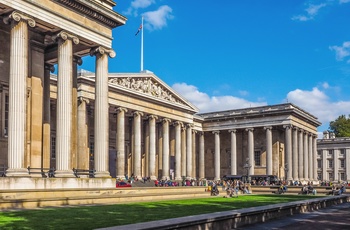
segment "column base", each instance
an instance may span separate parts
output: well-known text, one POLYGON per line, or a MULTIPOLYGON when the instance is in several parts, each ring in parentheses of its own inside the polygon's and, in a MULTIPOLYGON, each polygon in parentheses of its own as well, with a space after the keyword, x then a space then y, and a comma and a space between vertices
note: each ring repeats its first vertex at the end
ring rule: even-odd
POLYGON ((150 176, 150 179, 153 180, 157 180, 157 177, 155 176, 150 176))
POLYGON ((110 173, 107 171, 98 171, 100 172, 95 172, 95 178, 111 178, 110 173))
POLYGON ((170 178, 170 176, 162 176, 162 180, 169 180, 170 178))
POLYGON ((30 177, 28 170, 29 169, 23 168, 18 168, 14 169, 7 169, 6 172, 6 177, 30 177))
POLYGON ((179 181, 183 180, 182 179, 181 175, 180 177, 175 177, 175 180, 179 181))
POLYGON ((55 177, 58 178, 71 178, 75 177, 75 176, 72 170, 56 170, 55 173, 55 177))

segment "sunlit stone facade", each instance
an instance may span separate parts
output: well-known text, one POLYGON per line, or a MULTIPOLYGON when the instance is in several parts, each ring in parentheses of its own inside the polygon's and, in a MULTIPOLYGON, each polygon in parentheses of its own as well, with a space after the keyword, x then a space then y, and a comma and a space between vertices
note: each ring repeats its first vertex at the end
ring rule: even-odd
POLYGON ((1 120, 0 139, 0 167, 5 168, 6 177, 1 178, 0 189, 27 188, 78 188, 114 187, 115 178, 123 179, 126 175, 131 176, 181 180, 183 177, 199 179, 218 179, 227 174, 273 174, 288 180, 317 180, 316 131, 320 124, 314 116, 290 103, 260 107, 208 113, 202 113, 193 105, 176 92, 153 73, 147 71, 140 73, 108 73, 108 64, 116 54, 112 49, 112 29, 125 23, 127 19, 111 9, 115 4, 112 0, 88 1, 55 0, 21 1, 0 0, 0 43, 0 75, 1 120), (88 55, 95 59, 95 73, 77 70, 82 57, 88 55), (45 178, 40 174, 29 173, 28 166, 32 168, 55 169, 55 178, 45 178), (95 178, 76 178, 72 169, 95 170, 95 178), (57 74, 52 74, 53 66, 57 67, 57 74))

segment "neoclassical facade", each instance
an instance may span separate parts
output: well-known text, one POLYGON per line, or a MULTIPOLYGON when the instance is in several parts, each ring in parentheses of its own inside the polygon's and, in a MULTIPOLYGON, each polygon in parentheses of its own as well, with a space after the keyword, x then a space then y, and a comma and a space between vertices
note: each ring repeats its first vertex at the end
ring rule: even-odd
POLYGON ((322 139, 317 140, 317 148, 318 150, 317 161, 318 179, 324 181, 350 181, 350 137, 335 137, 334 133, 330 133, 326 130, 322 139))
POLYGON ((316 117, 290 103, 284 104, 208 113, 201 113, 198 109, 151 72, 133 73, 108 73, 108 63, 115 53, 111 48, 111 29, 125 24, 126 18, 111 10, 115 3, 111 0, 58 0, 18 1, 0 0, 0 17, 4 23, 0 23, 0 42, 5 45, 0 47, 1 112, 0 163, 6 175, 0 184, 0 189, 30 188, 114 187, 115 179, 131 176, 167 179, 197 178, 219 179, 226 174, 273 174, 282 179, 308 181, 317 179, 317 155, 316 146, 317 128, 320 124, 316 117), (90 55, 96 59, 95 73, 77 70, 82 56, 90 55), (45 178, 40 174, 31 174, 28 168, 54 168, 54 178, 45 178), (76 178, 72 169, 94 170, 94 178, 76 178), (53 66, 57 68, 57 74, 52 74, 53 66))

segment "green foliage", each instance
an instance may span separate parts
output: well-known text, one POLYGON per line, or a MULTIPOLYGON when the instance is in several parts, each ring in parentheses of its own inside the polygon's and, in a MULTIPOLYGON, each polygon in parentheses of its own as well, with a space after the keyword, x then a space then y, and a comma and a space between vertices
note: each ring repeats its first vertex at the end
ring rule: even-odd
POLYGON ((334 121, 332 121, 330 122, 329 131, 334 133, 336 137, 350 137, 350 114, 347 118, 345 115, 341 115, 334 121))
MULTIPOLYGON (((72 229, 77 230, 81 229, 85 230, 115 226, 151 221, 172 218, 194 215, 224 211, 252 207, 310 199, 310 196, 281 195, 247 195, 236 198, 224 198, 220 197, 195 199, 176 200, 153 202, 146 202, 97 206, 61 207, 32 210, 0 212, 0 230, 18 229, 37 230, 47 230, 72 229)), ((318 196, 312 196, 312 198, 318 198, 318 196)))

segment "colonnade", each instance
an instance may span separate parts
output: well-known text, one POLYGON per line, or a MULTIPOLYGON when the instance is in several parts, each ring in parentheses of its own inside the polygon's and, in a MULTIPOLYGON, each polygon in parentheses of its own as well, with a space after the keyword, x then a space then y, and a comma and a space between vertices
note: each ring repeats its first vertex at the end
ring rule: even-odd
MULTIPOLYGON (((14 11, 3 21, 6 23, 11 23, 11 33, 9 91, 9 113, 8 136, 8 163, 7 176, 18 176, 16 177, 29 176, 24 162, 26 150, 26 119, 28 115, 26 110, 28 89, 27 91, 27 81, 29 65, 29 33, 28 26, 35 27, 36 23, 34 19, 20 12, 14 11)), ((73 72, 73 61, 74 57, 73 46, 79 44, 79 37, 67 31, 62 31, 51 38, 57 43, 57 64, 58 68, 57 87, 57 100, 56 143, 56 177, 73 177, 73 172, 71 166, 72 139, 72 129, 74 129, 72 120, 72 101, 77 99, 72 97, 73 78, 77 76, 73 72)), ((91 49, 91 55, 96 57, 95 112, 95 161, 96 177, 104 177, 109 176, 108 167, 108 132, 109 128, 108 121, 108 56, 112 57, 116 56, 113 50, 101 46, 91 49)), ((46 90, 50 90, 47 84, 45 83, 43 109, 45 114, 50 114, 50 109, 48 105, 50 97, 46 90)), ((50 71, 44 71, 46 64, 42 63, 44 75, 44 79, 50 79, 50 71)), ((45 115, 43 120, 48 120, 47 115, 45 115)))

